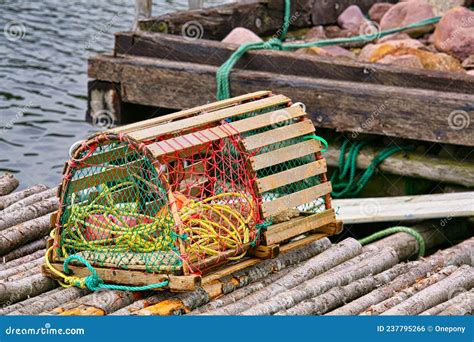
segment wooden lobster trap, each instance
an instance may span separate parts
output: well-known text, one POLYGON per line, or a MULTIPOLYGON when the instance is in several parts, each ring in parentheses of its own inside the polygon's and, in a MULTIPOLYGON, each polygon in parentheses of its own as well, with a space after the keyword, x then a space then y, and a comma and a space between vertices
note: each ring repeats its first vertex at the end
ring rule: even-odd
POLYGON ((340 229, 330 202, 331 185, 326 176, 326 163, 321 154, 323 140, 315 135, 315 129, 302 104, 292 102, 288 97, 261 91, 98 133, 77 145, 64 169, 64 180, 59 190, 61 207, 54 217, 55 226, 50 258, 50 274, 58 276, 58 270, 69 271, 67 280, 74 285, 98 288, 97 281, 118 284, 140 286, 146 290, 154 284, 174 290, 191 290, 199 283, 202 274, 211 272, 218 266, 250 256, 265 258, 278 254, 279 245, 301 234, 317 231, 330 235, 340 229), (96 274, 95 285, 82 281, 91 271, 96 274))

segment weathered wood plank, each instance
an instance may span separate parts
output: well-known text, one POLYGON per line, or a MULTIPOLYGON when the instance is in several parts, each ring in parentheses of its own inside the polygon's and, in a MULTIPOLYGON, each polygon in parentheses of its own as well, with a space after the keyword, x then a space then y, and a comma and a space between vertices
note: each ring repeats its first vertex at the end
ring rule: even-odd
POLYGON ((346 224, 350 224, 374 222, 382 222, 414 220, 441 218, 448 221, 455 217, 463 217, 474 216, 474 192, 459 192, 457 193, 435 194, 430 195, 408 196, 378 198, 350 199, 336 199, 332 201, 333 207, 338 209, 338 219, 340 219, 346 224))
POLYGON ((270 226, 263 234, 265 243, 268 245, 280 243, 294 237, 322 227, 336 221, 335 213, 333 209, 328 209, 326 211, 308 216, 295 218, 295 219, 270 226))
POLYGON ((311 202, 316 199, 329 193, 332 191, 331 182, 326 182, 317 185, 294 193, 281 197, 275 199, 271 201, 265 202, 262 205, 263 216, 266 218, 273 216, 289 208, 294 208, 303 204, 311 202))
MULTIPOLYGON (((281 65, 285 65, 284 74, 289 75, 306 76, 310 75, 314 78, 332 79, 346 81, 370 83, 413 88, 418 88, 450 92, 471 93, 474 86, 473 78, 462 73, 432 71, 420 69, 407 69, 375 63, 363 63, 356 61, 309 55, 296 54, 291 51, 265 50, 260 50, 249 52, 240 59, 234 69, 241 69, 277 73, 282 73, 281 65)), ((144 32, 122 32, 115 35, 115 54, 122 54, 157 58, 180 62, 186 62, 216 66, 222 65, 236 49, 234 45, 205 39, 195 40, 189 40, 172 35, 144 32)))
POLYGON ((326 161, 323 159, 306 164, 302 165, 292 168, 276 173, 270 175, 262 178, 257 179, 257 184, 259 189, 261 193, 275 189, 289 184, 327 172, 327 168, 326 161))
POLYGON ((297 144, 291 145, 278 149, 268 152, 256 155, 250 158, 254 170, 257 171, 264 168, 306 156, 320 151, 322 147, 320 142, 318 140, 310 139, 297 144))
MULTIPOLYGON (((474 115, 474 94, 462 94, 360 83, 338 81, 250 71, 237 70, 232 73, 231 86, 233 94, 241 94, 268 87, 272 83, 274 92, 281 93, 305 103, 316 124, 341 131, 351 131, 412 139, 474 146, 474 124, 456 128, 450 120, 451 113, 461 113, 468 116, 474 115)), ((108 56, 103 55, 90 58, 89 76, 114 82, 122 82, 126 101, 135 102, 161 107, 191 107, 200 103, 214 100, 216 67, 187 63, 179 63, 141 57, 115 59, 108 56)))

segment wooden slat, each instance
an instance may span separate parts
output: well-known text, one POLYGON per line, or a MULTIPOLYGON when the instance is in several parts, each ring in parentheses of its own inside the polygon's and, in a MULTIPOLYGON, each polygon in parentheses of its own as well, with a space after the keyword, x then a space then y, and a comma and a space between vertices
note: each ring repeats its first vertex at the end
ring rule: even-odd
POLYGON ((326 210, 326 211, 308 216, 295 218, 295 219, 270 226, 263 234, 265 242, 268 245, 280 243, 294 237, 319 228, 336 221, 335 211, 331 209, 326 210))
POLYGON ((275 189, 308 178, 327 172, 327 167, 326 162, 323 158, 322 160, 313 161, 313 162, 292 168, 258 179, 257 180, 257 184, 259 189, 261 193, 275 189))
POLYGON ((128 133, 160 124, 177 120, 203 113, 210 112, 229 107, 231 107, 246 101, 260 99, 271 95, 271 91, 259 91, 234 97, 220 101, 214 102, 207 104, 184 110, 174 113, 126 125, 114 128, 106 131, 112 133, 128 133))
MULTIPOLYGON (((98 267, 94 267, 99 277, 106 283, 131 285, 134 286, 142 286, 161 282, 166 280, 170 281, 167 287, 172 291, 191 291, 196 289, 201 283, 201 277, 196 275, 183 276, 179 276, 164 274, 157 274, 131 270, 126 270, 98 267)), ((85 267, 81 266, 69 265, 68 267, 72 272, 73 275, 83 278, 90 275, 90 271, 85 267)), ((52 266, 56 269, 62 272, 63 270, 63 263, 52 263, 52 266)), ((55 276, 45 265, 43 268, 43 272, 55 278, 55 276)))
POLYGON ((269 131, 257 134, 243 139, 243 143, 247 150, 252 150, 260 148, 286 140, 312 133, 316 130, 310 120, 306 120, 290 125, 282 127, 269 131))
POLYGON ((138 160, 124 165, 109 168, 105 171, 73 180, 68 183, 68 189, 73 192, 75 192, 99 185, 108 181, 114 181, 123 179, 129 177, 132 172, 138 173, 140 169, 140 164, 144 161, 138 160))
MULTIPOLYGON (((450 82, 446 82, 446 90, 442 91, 400 86, 393 86, 319 78, 308 77, 237 69, 232 72, 232 94, 241 94, 260 89, 272 84, 273 92, 281 93, 306 104, 311 117, 318 126, 343 131, 354 131, 361 134, 375 134, 402 138, 470 146, 474 146, 474 125, 469 125, 463 129, 453 129, 452 124, 448 119, 450 113, 461 111, 472 117, 474 113, 474 95, 470 93, 456 93, 450 91, 450 82), (372 125, 365 125, 369 120, 372 125)), ((89 75, 97 79, 121 83, 123 101, 161 107, 181 108, 194 106, 200 103, 215 100, 215 74, 218 67, 143 57, 114 58, 101 55, 89 59, 89 75)))
POLYGON ((354 199, 341 199, 333 200, 332 204, 334 208, 338 208, 338 219, 340 219, 346 224, 352 224, 372 222, 384 222, 444 218, 447 220, 456 217, 465 217, 474 216, 474 192, 461 192, 457 193, 453 193, 411 196, 385 197, 354 199))
MULTIPOLYGON (((232 123, 214 127, 174 138, 158 142, 148 145, 149 150, 155 158, 181 150, 191 148, 223 138, 251 131, 260 128, 276 124, 307 115, 299 106, 294 106, 236 121, 232 123)), ((311 126, 312 124, 308 121, 311 126)))
POLYGON ((311 139, 292 145, 288 146, 268 152, 256 155, 251 157, 251 162, 255 171, 263 169, 267 167, 275 165, 302 157, 319 152, 322 148, 321 142, 315 139, 311 139))
POLYGON ((177 121, 166 123, 156 127, 152 127, 129 133, 130 137, 138 141, 148 140, 155 137, 177 132, 184 129, 189 129, 211 123, 217 122, 229 118, 260 110, 265 108, 287 104, 291 100, 287 97, 282 95, 276 95, 258 100, 237 105, 231 108, 226 108, 215 111, 191 118, 187 118, 177 121))
POLYGON ((316 199, 332 191, 331 182, 326 182, 282 197, 266 202, 262 203, 263 211, 263 216, 266 218, 270 217, 290 208, 294 208, 300 205, 311 202, 316 199))
POLYGON ((132 149, 128 146, 121 146, 102 153, 95 154, 85 159, 83 163, 78 163, 76 169, 80 169, 85 168, 91 166, 100 165, 105 163, 109 163, 118 159, 120 159, 137 153, 137 151, 132 149))

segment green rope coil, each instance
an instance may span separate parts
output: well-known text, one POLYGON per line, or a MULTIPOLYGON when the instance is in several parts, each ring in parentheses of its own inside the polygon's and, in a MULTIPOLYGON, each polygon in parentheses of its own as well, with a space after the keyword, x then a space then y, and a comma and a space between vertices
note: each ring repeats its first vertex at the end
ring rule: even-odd
POLYGON ((363 245, 366 245, 372 242, 382 238, 396 233, 403 232, 412 235, 416 240, 418 244, 418 258, 425 256, 425 251, 426 245, 424 240, 421 234, 412 228, 401 226, 397 226, 395 227, 389 228, 375 233, 358 241, 363 245))
POLYGON ((76 255, 71 255, 64 260, 63 269, 65 274, 70 274, 70 271, 68 267, 69 263, 74 260, 81 262, 92 274, 82 279, 73 285, 80 287, 87 287, 89 290, 94 291, 101 289, 105 289, 125 291, 143 291, 155 289, 164 287, 168 285, 169 281, 167 280, 157 283, 141 286, 132 286, 109 284, 105 284, 99 276, 97 272, 87 260, 80 256, 76 255))
POLYGON ((230 93, 229 76, 232 69, 241 57, 247 52, 253 50, 271 49, 278 50, 293 50, 302 48, 319 47, 365 41, 369 42, 389 35, 411 29, 434 24, 440 21, 441 16, 430 18, 411 24, 397 28, 385 30, 373 35, 363 35, 345 38, 338 38, 302 43, 293 43, 283 44, 290 25, 290 14, 291 0, 285 0, 285 6, 284 21, 282 27, 282 31, 279 38, 271 38, 269 41, 263 42, 242 44, 217 71, 216 76, 216 81, 217 91, 216 96, 219 101, 230 97, 230 93))

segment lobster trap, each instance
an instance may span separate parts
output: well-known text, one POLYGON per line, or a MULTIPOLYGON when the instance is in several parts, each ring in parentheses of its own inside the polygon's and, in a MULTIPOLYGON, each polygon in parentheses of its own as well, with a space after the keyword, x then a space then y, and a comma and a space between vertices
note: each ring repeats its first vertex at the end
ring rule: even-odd
POLYGON ((163 286, 175 291, 191 290, 200 283, 201 275, 209 273, 218 266, 247 257, 273 257, 278 251, 278 246, 299 235, 314 232, 330 235, 339 229, 330 201, 331 185, 326 176, 327 167, 321 152, 323 146, 301 104, 293 104, 288 97, 261 91, 102 132, 76 145, 64 170, 64 179, 59 189, 61 207, 53 217, 54 227, 49 258, 53 272, 47 272, 56 277, 64 270, 67 283, 96 289, 106 283, 139 286, 140 290, 163 286))

